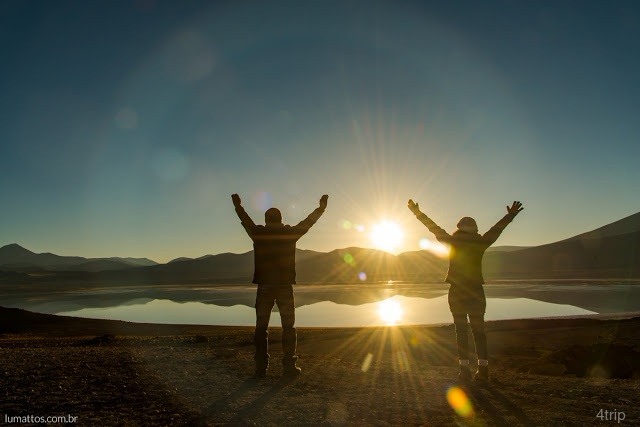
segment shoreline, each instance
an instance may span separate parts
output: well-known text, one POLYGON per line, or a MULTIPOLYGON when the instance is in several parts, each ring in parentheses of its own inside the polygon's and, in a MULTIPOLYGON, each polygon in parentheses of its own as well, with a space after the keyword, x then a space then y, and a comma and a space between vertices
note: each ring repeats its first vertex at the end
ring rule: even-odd
MULTIPOLYGON (((22 316, 28 315, 39 316, 50 316, 54 319, 64 322, 93 323, 97 325, 104 321, 102 328, 109 328, 108 323, 114 322, 111 327, 116 329, 133 330, 138 326, 142 328, 156 327, 170 329, 192 329, 196 330, 213 328, 254 329, 254 325, 230 325, 187 323, 143 322, 114 319, 96 318, 54 314, 36 312, 20 308, 0 306, 0 336, 3 332, 3 324, 8 315, 7 310, 14 310, 22 316), (115 327, 116 323, 126 325, 125 327, 115 327)), ((558 316, 525 317, 517 318, 485 320, 485 325, 489 328, 491 324, 499 323, 539 321, 567 321, 584 319, 603 320, 620 320, 640 318, 640 310, 630 312, 604 313, 558 316)), ((453 326, 453 321, 448 322, 425 323, 407 324, 372 325, 356 326, 296 326, 297 331, 306 329, 315 330, 356 330, 370 328, 423 328, 453 326)), ((281 326, 269 324, 269 329, 281 328, 281 326)), ((38 321, 39 326, 44 321, 45 317, 38 321)), ((273 311, 272 316, 278 316, 277 312, 273 311)))

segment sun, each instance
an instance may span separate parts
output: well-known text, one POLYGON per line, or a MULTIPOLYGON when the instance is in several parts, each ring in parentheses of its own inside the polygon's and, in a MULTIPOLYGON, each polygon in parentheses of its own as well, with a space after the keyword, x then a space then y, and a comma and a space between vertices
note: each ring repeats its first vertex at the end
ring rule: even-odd
POLYGON ((404 235, 402 228, 395 222, 385 220, 373 226, 370 238, 375 248, 390 252, 392 252, 401 245, 404 235))
POLYGON ((394 325, 399 321, 402 316, 403 310, 401 304, 396 301, 389 299, 382 301, 378 304, 378 314, 383 321, 388 325, 394 325))

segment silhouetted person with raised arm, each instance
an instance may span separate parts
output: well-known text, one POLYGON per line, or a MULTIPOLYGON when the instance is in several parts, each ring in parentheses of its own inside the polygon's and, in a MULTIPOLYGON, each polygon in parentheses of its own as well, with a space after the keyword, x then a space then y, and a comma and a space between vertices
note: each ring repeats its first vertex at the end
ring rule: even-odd
POLYGON ((325 211, 329 195, 323 195, 317 208, 305 219, 294 226, 283 224, 281 212, 275 208, 268 209, 265 213, 265 225, 256 225, 243 208, 238 194, 233 194, 232 198, 236 212, 249 236, 253 241, 254 251, 254 272, 253 283, 258 285, 256 301, 255 359, 256 367, 255 377, 265 377, 269 361, 268 346, 268 326, 274 302, 278 305, 282 323, 283 369, 284 375, 291 376, 297 375, 302 371, 296 364, 297 336, 295 326, 295 311, 293 286, 296 282, 295 257, 296 243, 317 221, 325 211))
POLYGON ((467 315, 471 326, 478 360, 478 367, 473 380, 482 383, 487 383, 489 379, 488 372, 488 361, 487 342, 484 327, 484 317, 486 306, 486 299, 483 288, 484 280, 482 273, 482 259, 485 251, 495 242, 506 227, 523 208, 519 201, 514 201, 511 207, 507 206, 507 214, 487 232, 481 236, 478 232, 478 227, 474 218, 464 217, 457 224, 458 229, 453 234, 449 234, 421 211, 418 204, 409 199, 408 207, 417 218, 434 234, 438 241, 450 246, 448 275, 445 280, 450 286, 448 297, 449 306, 453 316, 455 327, 460 370, 459 378, 464 381, 469 380, 471 376, 469 369, 467 315))

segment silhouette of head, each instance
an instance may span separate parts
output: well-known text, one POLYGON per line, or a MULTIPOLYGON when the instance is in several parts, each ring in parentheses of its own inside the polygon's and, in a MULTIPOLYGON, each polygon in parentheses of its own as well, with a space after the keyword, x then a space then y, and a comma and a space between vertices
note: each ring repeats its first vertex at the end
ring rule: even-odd
POLYGON ((265 223, 268 224, 281 224, 282 222, 282 215, 280 211, 276 208, 269 208, 265 213, 265 223))
POLYGON ((478 227, 476 222, 473 218, 469 217, 464 217, 458 222, 457 226, 459 230, 466 232, 473 233, 477 233, 478 231, 478 227))

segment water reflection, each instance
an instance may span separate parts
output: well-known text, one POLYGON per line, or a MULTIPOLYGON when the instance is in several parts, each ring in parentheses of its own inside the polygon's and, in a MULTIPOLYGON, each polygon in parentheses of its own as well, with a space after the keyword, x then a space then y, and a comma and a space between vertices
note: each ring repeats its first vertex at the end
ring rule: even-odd
POLYGON ((396 324, 400 321, 403 312, 402 305, 397 301, 391 298, 385 300, 378 303, 378 308, 377 312, 380 317, 385 323, 387 325, 392 325, 396 324))
MULTIPOLYGON (((53 314, 71 312, 86 308, 107 308, 130 305, 137 306, 155 300, 168 300, 177 303, 197 302, 221 307, 244 306, 252 312, 255 300, 255 286, 192 286, 159 285, 139 287, 116 286, 85 288, 71 287, 57 288, 7 287, 0 289, 1 306, 21 308, 36 312, 53 314)), ((625 313, 640 312, 640 286, 632 284, 572 283, 546 283, 529 282, 525 283, 493 284, 485 285, 486 298, 498 300, 510 300, 521 298, 562 305, 574 306, 598 313, 625 313)), ((297 309, 325 301, 341 305, 355 306, 383 301, 395 296, 418 298, 426 300, 447 296, 448 288, 447 284, 416 284, 395 282, 391 284, 365 285, 356 284, 340 285, 310 285, 296 286, 295 301, 297 309)), ((519 313, 508 304, 502 308, 518 318, 519 313)))
MULTIPOLYGON (((451 323, 451 315, 449 311, 446 295, 429 299, 396 295, 381 301, 356 305, 339 304, 329 301, 323 301, 296 308, 296 325, 310 327, 345 327, 426 324, 451 323)), ((255 310, 245 305, 223 306, 193 302, 178 303, 173 301, 156 299, 144 303, 102 308, 88 308, 58 313, 64 315, 154 323, 234 325, 255 325, 255 310)), ((486 320, 493 320, 597 314, 595 312, 569 305, 548 303, 525 298, 488 298, 486 320)), ((274 310, 271 320, 271 325, 280 325, 279 314, 274 310)))

